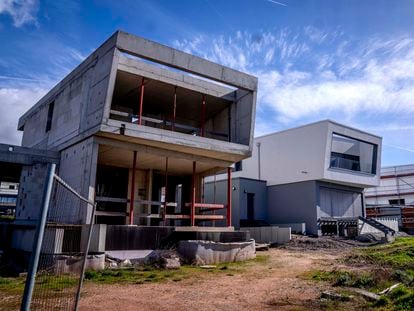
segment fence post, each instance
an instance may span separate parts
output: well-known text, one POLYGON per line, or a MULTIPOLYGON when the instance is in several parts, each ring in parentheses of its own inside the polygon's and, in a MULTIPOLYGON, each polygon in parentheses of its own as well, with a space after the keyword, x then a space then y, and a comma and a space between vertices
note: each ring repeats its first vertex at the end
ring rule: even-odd
POLYGON ((88 232, 87 240, 84 251, 84 256, 82 264, 81 273, 78 286, 76 298, 75 302, 75 306, 74 311, 78 310, 78 307, 80 299, 81 289, 83 284, 85 271, 86 267, 87 258, 90 246, 91 239, 94 221, 96 208, 96 203, 90 205, 92 205, 92 211, 90 220, 90 224, 88 232))
POLYGON ((46 182, 44 187, 40 218, 39 217, 34 239, 34 240, 30 262, 22 300, 21 310, 26 311, 30 310, 30 306, 32 298, 33 290, 41 251, 44 233, 51 195, 53 184, 56 167, 56 164, 52 163, 53 164, 49 164, 48 169, 46 182))

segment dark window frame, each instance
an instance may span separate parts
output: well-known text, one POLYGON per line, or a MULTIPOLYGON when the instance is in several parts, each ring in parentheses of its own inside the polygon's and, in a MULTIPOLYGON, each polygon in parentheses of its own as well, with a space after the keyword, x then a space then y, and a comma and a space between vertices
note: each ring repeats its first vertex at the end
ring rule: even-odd
MULTIPOLYGON (((378 145, 371 142, 369 142, 349 136, 341 134, 336 132, 332 132, 331 138, 330 159, 330 163, 329 168, 337 169, 341 169, 352 172, 357 172, 359 173, 375 175, 377 172, 377 167, 378 149, 378 145), (372 164, 370 172, 361 171, 360 169, 356 170, 332 166, 332 156, 335 155, 342 155, 342 158, 346 159, 350 159, 351 155, 343 154, 332 151, 333 147, 333 143, 334 139, 333 139, 335 135, 341 137, 346 138, 373 146, 372 164)), ((361 157, 359 156, 354 156, 359 158, 361 157)))
POLYGON ((52 127, 52 122, 53 118, 54 108, 55 102, 53 101, 49 103, 48 110, 46 126, 45 131, 46 133, 50 131, 52 127))

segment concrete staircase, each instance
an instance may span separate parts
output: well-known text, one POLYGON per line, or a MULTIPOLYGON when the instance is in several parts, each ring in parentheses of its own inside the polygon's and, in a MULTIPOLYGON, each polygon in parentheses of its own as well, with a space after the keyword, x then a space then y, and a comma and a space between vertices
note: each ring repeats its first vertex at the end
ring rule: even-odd
POLYGON ((359 216, 359 220, 367 224, 384 233, 386 237, 390 236, 394 236, 396 232, 391 228, 379 222, 374 219, 370 218, 365 218, 361 216, 359 216))

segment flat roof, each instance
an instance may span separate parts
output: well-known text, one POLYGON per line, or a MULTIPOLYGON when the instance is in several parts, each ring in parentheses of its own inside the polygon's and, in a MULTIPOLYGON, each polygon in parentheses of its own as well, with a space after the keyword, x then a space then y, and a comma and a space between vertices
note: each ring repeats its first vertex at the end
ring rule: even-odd
POLYGON ((266 137, 279 134, 281 133, 290 131, 306 127, 312 126, 323 123, 330 123, 345 128, 355 131, 365 134, 367 134, 377 138, 382 139, 382 137, 353 127, 328 119, 318 121, 303 125, 279 131, 255 137, 255 139, 263 138, 266 137))

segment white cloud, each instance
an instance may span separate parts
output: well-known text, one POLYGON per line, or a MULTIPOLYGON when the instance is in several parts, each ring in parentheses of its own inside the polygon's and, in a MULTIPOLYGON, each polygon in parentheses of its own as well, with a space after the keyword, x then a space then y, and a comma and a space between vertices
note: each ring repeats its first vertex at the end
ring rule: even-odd
POLYGON ((195 41, 177 42, 177 46, 186 46, 189 52, 196 53, 222 64, 257 75, 259 79, 259 107, 273 111, 273 119, 287 123, 314 116, 327 117, 338 113, 348 120, 361 114, 414 114, 414 39, 406 37, 392 39, 374 38, 365 42, 352 42, 339 31, 323 32, 313 27, 306 27, 302 34, 295 34, 283 29, 274 33, 266 32, 255 34, 239 31, 235 36, 226 38, 222 36, 217 38, 199 37, 195 41))
POLYGON ((414 37, 406 36, 387 38, 377 36, 361 41, 348 37, 339 28, 330 32, 322 31, 314 27, 305 27, 302 32, 294 33, 287 29, 255 33, 237 31, 234 36, 224 37, 199 36, 195 39, 174 43, 179 48, 185 48, 187 52, 196 54, 227 66, 256 75, 259 79, 258 102, 255 133, 256 136, 314 121, 329 118, 383 136, 385 154, 395 156, 395 150, 401 153, 394 159, 383 159, 386 165, 396 164, 402 162, 412 162, 412 152, 414 146, 412 121, 414 117, 414 37))
POLYGON ((0 116, 7 116, 7 118, 2 118, 2 122, 0 122, 0 143, 20 144, 21 136, 21 132, 17 132, 17 123, 20 116, 22 115, 35 103, 47 92, 47 89, 36 87, 31 88, 0 88, 0 116))
POLYGON ((14 26, 19 27, 23 26, 24 24, 37 23, 36 15, 39 7, 39 4, 37 0, 0 0, 0 14, 8 14, 12 17, 14 26))

